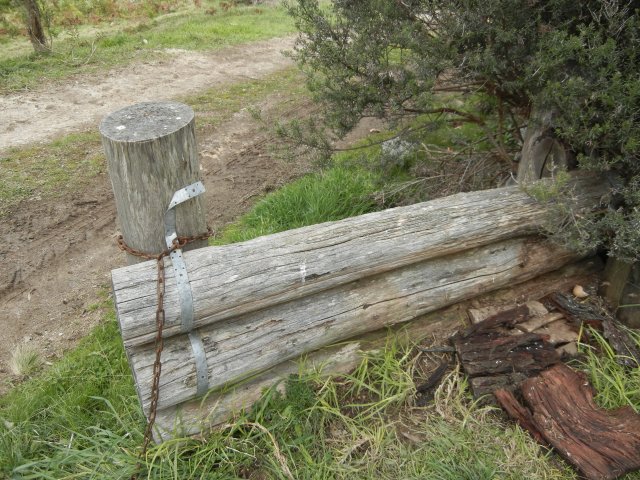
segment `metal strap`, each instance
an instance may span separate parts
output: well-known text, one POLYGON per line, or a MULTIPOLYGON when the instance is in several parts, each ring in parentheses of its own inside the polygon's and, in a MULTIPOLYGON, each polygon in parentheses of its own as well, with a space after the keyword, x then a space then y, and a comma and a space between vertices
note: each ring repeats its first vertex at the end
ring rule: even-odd
POLYGON ((188 336, 191 344, 195 362, 197 382, 197 389, 196 396, 202 396, 206 394, 209 388, 208 368, 204 346, 200 335, 198 331, 191 331, 188 336))
MULTIPOLYGON (((176 249, 169 254, 175 274, 176 284, 180 300, 181 322, 181 331, 188 334, 191 345, 195 363, 197 382, 197 396, 205 395, 209 388, 208 369, 205 350, 199 332, 193 329, 194 313, 193 298, 187 270, 181 249, 176 249)), ((176 227, 176 206, 205 192, 205 186, 199 181, 175 192, 165 214, 165 239, 167 248, 171 248, 177 236, 176 227)))
POLYGON ((176 216, 175 207, 180 204, 205 192, 205 186, 199 181, 175 192, 169 205, 164 217, 165 227, 165 239, 167 248, 171 248, 173 245, 173 240, 177 238, 176 227, 176 216))

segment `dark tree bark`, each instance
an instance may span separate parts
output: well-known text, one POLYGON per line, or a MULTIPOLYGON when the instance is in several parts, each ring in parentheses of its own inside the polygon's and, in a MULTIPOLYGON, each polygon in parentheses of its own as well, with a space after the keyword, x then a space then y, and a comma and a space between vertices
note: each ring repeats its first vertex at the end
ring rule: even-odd
POLYGON ((549 177, 554 170, 567 170, 575 168, 575 157, 555 135, 553 129, 553 111, 534 107, 529 122, 525 136, 517 177, 519 182, 528 182, 537 180, 544 177, 549 177))
POLYGON ((26 18, 28 35, 33 47, 36 52, 44 52, 49 50, 49 46, 42 23, 42 17, 40 8, 36 0, 22 0, 22 3, 26 11, 26 18))

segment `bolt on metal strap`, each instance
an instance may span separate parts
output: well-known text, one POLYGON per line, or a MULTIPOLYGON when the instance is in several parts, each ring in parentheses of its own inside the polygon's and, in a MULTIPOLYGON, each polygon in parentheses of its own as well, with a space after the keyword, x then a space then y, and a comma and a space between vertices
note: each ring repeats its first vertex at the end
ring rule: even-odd
MULTIPOLYGON (((197 395, 202 396, 209 390, 208 368, 204 346, 199 332, 193 329, 194 315, 193 298, 187 270, 181 249, 175 249, 170 254, 173 269, 175 274, 176 284, 180 300, 181 324, 181 331, 188 334, 194 357, 197 381, 197 395)), ((175 192, 165 214, 165 239, 167 248, 172 249, 174 240, 178 238, 176 230, 176 214, 175 207, 205 192, 205 186, 199 181, 175 192)))

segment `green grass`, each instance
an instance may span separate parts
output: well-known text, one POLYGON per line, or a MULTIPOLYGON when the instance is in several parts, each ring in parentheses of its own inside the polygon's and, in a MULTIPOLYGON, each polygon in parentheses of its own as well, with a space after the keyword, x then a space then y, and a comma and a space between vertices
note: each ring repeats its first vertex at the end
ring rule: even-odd
POLYGON ((224 231, 220 238, 215 240, 215 244, 243 241, 259 236, 323 222, 337 220, 369 212, 379 208, 373 198, 376 188, 377 177, 369 171, 358 168, 346 168, 337 166, 320 173, 308 175, 268 195, 256 204, 253 209, 224 231))
MULTIPOLYGON (((517 427, 505 427, 490 409, 477 407, 469 398, 463 378, 456 372, 446 379, 436 393, 433 407, 416 410, 411 403, 415 387, 410 373, 413 356, 410 350, 391 339, 381 352, 367 355, 354 374, 328 378, 313 370, 289 378, 284 397, 271 388, 250 413, 241 413, 233 422, 203 438, 179 438, 151 448, 145 464, 149 474, 142 478, 167 479, 287 478, 286 469, 297 479, 439 478, 443 479, 542 478, 573 478, 569 470, 548 458, 536 444, 517 427), (276 447, 284 458, 274 456, 276 447)), ((109 306, 107 321, 69 355, 38 379, 24 384, 0 400, 0 473, 10 478, 86 478, 109 479, 128 478, 135 469, 144 424, 109 306)))
MULTIPOLYGON (((590 328, 589 332, 594 341, 594 345, 581 344, 581 351, 586 355, 580 366, 586 371, 597 393, 595 397, 596 402, 604 408, 611 409, 626 406, 631 407, 635 412, 640 413, 640 365, 635 360, 636 366, 630 369, 622 365, 618 356, 603 336, 597 331, 590 328)), ((626 329, 631 339, 635 342, 636 346, 640 349, 640 331, 636 330, 626 329)), ((633 359, 628 359, 633 363, 633 359)))
POLYGON ((104 301, 105 322, 60 361, 40 376, 19 386, 0 398, 0 476, 19 475, 20 469, 31 462, 48 458, 57 446, 64 445, 77 448, 87 448, 102 431, 125 439, 133 434, 133 442, 140 440, 141 436, 129 431, 130 426, 141 424, 144 420, 137 404, 137 399, 128 365, 124 356, 112 305, 104 301))
MULTIPOLYGON (((207 13, 211 8, 190 9, 185 11, 167 15, 116 31, 111 28, 85 36, 67 37, 54 44, 53 52, 49 54, 22 54, 4 57, 0 56, 0 94, 34 87, 45 81, 64 79, 72 75, 90 73, 118 65, 124 65, 139 59, 148 59, 162 56, 165 48, 174 48, 196 50, 217 50, 230 46, 292 34, 294 30, 293 23, 282 7, 272 6, 249 7, 245 6, 236 6, 228 9, 216 8, 214 13, 207 13)), ((219 2, 211 2, 219 7, 219 2)))
POLYGON ((218 87, 207 89, 195 94, 182 98, 181 101, 192 106, 196 114, 196 119, 199 136, 208 134, 212 129, 228 119, 235 113, 243 109, 251 109, 259 102, 272 94, 281 96, 280 100, 284 106, 297 105, 309 96, 301 74, 296 68, 292 67, 281 71, 273 73, 259 79, 252 79, 234 83, 222 89, 218 87))
POLYGON ((19 202, 30 197, 57 198, 74 189, 81 188, 90 179, 107 171, 98 132, 85 132, 70 134, 48 144, 22 148, 11 148, 0 156, 0 218, 5 215, 19 202))

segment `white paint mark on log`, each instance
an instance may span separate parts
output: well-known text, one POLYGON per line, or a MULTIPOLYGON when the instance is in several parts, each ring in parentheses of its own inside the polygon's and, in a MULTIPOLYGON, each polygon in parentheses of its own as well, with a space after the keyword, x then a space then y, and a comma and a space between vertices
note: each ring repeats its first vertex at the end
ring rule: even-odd
MULTIPOLYGON (((268 369, 281 362, 332 343, 384 327, 409 321, 423 314, 507 285, 524 281, 546 272, 552 271, 577 258, 574 254, 539 240, 525 238, 511 240, 408 266, 283 303, 272 305, 261 310, 240 315, 199 329, 206 350, 211 388, 217 388, 268 369)), ((196 394, 196 373, 187 335, 178 335, 165 342, 160 390, 159 407, 164 408, 194 398, 196 394)), ((153 364, 155 352, 152 342, 141 346, 128 348, 130 363, 135 371, 140 395, 145 412, 149 406, 153 364)))
POLYGON ((300 266, 300 273, 301 283, 304 284, 306 279, 306 260, 304 260, 302 264, 300 266))

